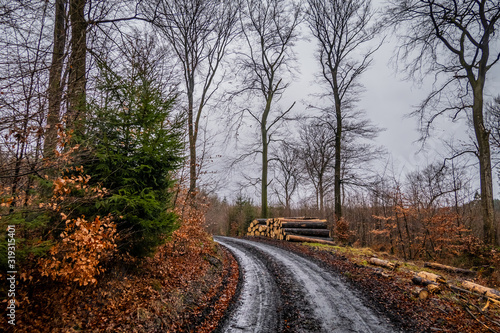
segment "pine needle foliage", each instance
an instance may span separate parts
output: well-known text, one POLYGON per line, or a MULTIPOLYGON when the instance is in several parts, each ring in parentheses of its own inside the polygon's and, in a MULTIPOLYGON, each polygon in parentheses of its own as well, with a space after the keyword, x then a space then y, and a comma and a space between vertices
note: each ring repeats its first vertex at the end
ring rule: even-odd
POLYGON ((98 183, 107 189, 110 194, 90 208, 92 215, 110 213, 118 218, 116 222, 118 231, 122 238, 120 249, 136 256, 150 255, 156 246, 162 243, 177 226, 176 217, 171 208, 171 190, 175 182, 172 174, 181 166, 183 147, 182 134, 183 120, 174 115, 175 94, 165 93, 154 72, 154 64, 145 57, 136 57, 129 59, 128 69, 122 74, 116 73, 104 64, 100 66, 101 71, 99 88, 101 99, 99 103, 95 100, 91 107, 93 114, 88 121, 88 128, 84 141, 87 148, 83 166, 92 177, 92 181, 98 183))

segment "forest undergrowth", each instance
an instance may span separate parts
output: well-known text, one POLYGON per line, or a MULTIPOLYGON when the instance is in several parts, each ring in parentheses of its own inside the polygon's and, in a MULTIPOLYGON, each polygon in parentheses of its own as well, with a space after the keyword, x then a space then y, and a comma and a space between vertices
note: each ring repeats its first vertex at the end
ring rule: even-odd
MULTIPOLYGON (((137 332, 210 332, 217 326, 236 291, 239 274, 237 263, 230 253, 219 247, 203 229, 205 206, 200 200, 194 205, 185 202, 186 190, 177 198, 176 213, 180 216, 181 224, 166 243, 158 248, 152 257, 139 258, 124 254, 114 254, 102 265, 94 266, 95 275, 86 283, 79 283, 80 271, 53 264, 54 260, 45 258, 33 264, 29 270, 23 268, 22 279, 17 283, 16 326, 7 325, 6 306, 7 297, 3 302, 0 325, 16 332, 75 332, 84 331, 137 332)), ((96 256, 91 253, 92 247, 82 246, 78 255, 81 261, 90 261, 96 256)), ((65 242, 59 242, 50 251, 56 253, 65 242)), ((76 221, 69 225, 83 225, 82 221, 76 221)), ((73 237, 81 244, 84 237, 73 237)), ((2 271, 1 279, 6 280, 2 271)))
MULTIPOLYGON (((458 332, 471 333, 500 331, 500 308, 498 304, 476 295, 447 288, 443 288, 438 293, 430 295, 428 299, 421 299, 414 293, 419 287, 412 283, 413 277, 419 270, 432 271, 421 266, 419 262, 403 264, 395 270, 387 270, 367 264, 367 259, 373 256, 383 258, 392 262, 401 262, 400 258, 366 248, 362 249, 345 246, 331 246, 309 243, 301 244, 274 240, 263 237, 248 237, 252 240, 271 244, 314 260, 322 266, 339 274, 353 286, 358 292, 362 293, 369 305, 384 313, 398 326, 406 332, 446 332, 453 333, 458 332)), ((441 274, 452 284, 460 283, 464 278, 460 275, 448 274, 438 271, 432 272, 441 274)), ((478 282, 486 282, 485 278, 479 277, 478 282)))

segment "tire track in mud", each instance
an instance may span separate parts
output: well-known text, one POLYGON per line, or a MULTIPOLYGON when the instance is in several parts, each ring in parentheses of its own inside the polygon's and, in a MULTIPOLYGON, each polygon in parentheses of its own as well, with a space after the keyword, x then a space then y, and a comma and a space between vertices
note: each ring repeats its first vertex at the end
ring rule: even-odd
POLYGON ((337 274, 326 270, 312 261, 290 252, 270 245, 246 240, 224 237, 216 237, 215 240, 228 248, 238 259, 243 271, 243 285, 240 300, 223 327, 222 332, 331 332, 387 333, 400 331, 390 325, 386 318, 377 314, 363 303, 359 296, 348 287, 337 274))
POLYGON ((277 289, 273 279, 262 261, 240 249, 237 245, 232 242, 228 242, 217 237, 216 240, 230 250, 236 258, 243 272, 243 284, 241 288, 239 300, 230 318, 225 324, 221 330, 223 332, 276 332, 278 320, 275 311, 268 311, 277 307, 277 289))

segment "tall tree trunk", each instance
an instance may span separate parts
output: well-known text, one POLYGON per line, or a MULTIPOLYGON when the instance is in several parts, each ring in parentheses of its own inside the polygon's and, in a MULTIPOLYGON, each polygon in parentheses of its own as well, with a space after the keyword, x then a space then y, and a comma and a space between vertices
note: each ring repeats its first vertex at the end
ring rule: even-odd
POLYGON ((48 105, 47 123, 44 141, 44 150, 43 148, 44 157, 49 158, 53 157, 57 144, 57 126, 60 120, 60 110, 62 95, 61 78, 64 59, 64 51, 66 39, 65 17, 66 11, 66 0, 56 0, 55 4, 54 31, 54 40, 51 67, 49 73, 48 105))
POLYGON ((319 201, 319 205, 320 217, 323 218, 325 217, 325 213, 324 202, 325 201, 324 196, 324 189, 323 178, 321 175, 318 182, 319 201))
MULTIPOLYGON (((268 153, 268 149, 269 141, 268 134, 267 121, 271 108, 271 104, 274 96, 272 88, 273 87, 272 80, 270 80, 269 85, 270 90, 267 92, 266 101, 266 105, 260 121, 262 142, 262 161, 261 202, 261 214, 263 218, 268 217, 268 153)), ((279 84, 279 81, 275 88, 276 89, 279 84)))
POLYGON ((188 99, 188 130, 189 142, 190 164, 190 178, 189 193, 193 196, 196 192, 197 181, 197 177, 196 142, 197 136, 194 119, 194 76, 190 76, 189 78, 187 95, 188 99))
POLYGON ((262 175, 261 180, 262 178, 261 185, 261 217, 265 219, 268 215, 268 206, 267 202, 268 192, 268 150, 268 143, 266 122, 261 123, 261 133, 263 142, 262 159, 262 175))
POLYGON ((69 101, 68 112, 66 118, 66 125, 67 129, 82 133, 83 131, 83 122, 85 117, 86 97, 86 35, 87 23, 85 19, 85 10, 86 0, 70 0, 69 12, 71 23, 71 43, 70 70, 68 90, 68 97, 69 101))
POLYGON ((490 132, 484 127, 483 112, 483 99, 484 77, 479 76, 473 87, 474 100, 473 105, 473 121, 478 147, 478 154, 480 171, 481 204, 483 215, 483 227, 484 233, 483 238, 485 243, 490 244, 497 244, 496 225, 495 223, 494 210, 492 178, 491 157, 489 138, 490 132))
POLYGON ((290 206, 291 196, 288 183, 287 181, 285 188, 285 213, 287 217, 291 217, 291 208, 290 206))
POLYGON ((342 216, 342 208, 341 177, 341 146, 343 125, 342 121, 341 102, 338 89, 336 85, 336 74, 333 82, 335 82, 334 93, 335 104, 336 120, 335 147, 335 154, 334 177, 334 199, 335 221, 341 220, 342 216))
MULTIPOLYGON (((15 115, 13 120, 16 125, 13 133, 17 141, 14 145, 16 152, 15 156, 16 160, 14 170, 14 176, 12 184, 11 191, 13 198, 9 212, 12 213, 20 196, 18 192, 18 188, 21 184, 23 167, 24 168, 30 167, 30 159, 25 160, 25 156, 27 155, 29 146, 29 129, 33 114, 32 113, 32 106, 36 100, 36 94, 35 82, 37 82, 36 78, 36 74, 39 70, 39 66, 44 62, 40 62, 41 50, 41 42, 43 38, 43 27, 45 27, 45 21, 48 3, 46 2, 43 9, 43 14, 40 21, 41 25, 41 29, 39 31, 38 41, 35 47, 35 55, 30 65, 31 69, 29 77, 25 77, 26 81, 24 93, 25 104, 24 102, 25 112, 21 117, 22 124, 19 123, 19 118, 15 115), (20 126, 17 128, 18 123, 20 126)), ((34 156, 38 156, 38 146, 34 156)), ((29 190, 28 186, 25 190, 29 190)))
MULTIPOLYGON (((16 161, 14 169, 14 175, 11 187, 11 192, 13 199, 11 203, 11 207, 9 211, 11 214, 14 210, 14 208, 17 204, 18 194, 18 187, 21 180, 21 176, 20 176, 22 164, 24 156, 26 144, 26 140, 23 136, 26 135, 27 124, 29 118, 26 116, 23 123, 23 135, 18 138, 16 146, 17 146, 16 157, 16 161)), ((29 109, 29 101, 28 103, 28 111, 29 109)))

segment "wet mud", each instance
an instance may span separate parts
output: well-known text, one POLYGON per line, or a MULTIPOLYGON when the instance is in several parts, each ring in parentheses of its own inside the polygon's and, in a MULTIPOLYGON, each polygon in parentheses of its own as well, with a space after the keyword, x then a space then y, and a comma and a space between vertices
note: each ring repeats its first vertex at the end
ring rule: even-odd
POLYGON ((215 240, 230 250, 238 260, 243 274, 240 296, 221 327, 221 332, 345 332, 382 333, 399 332, 386 317, 370 308, 359 294, 350 288, 337 273, 320 266, 312 260, 274 246, 248 240, 216 236, 215 240))

